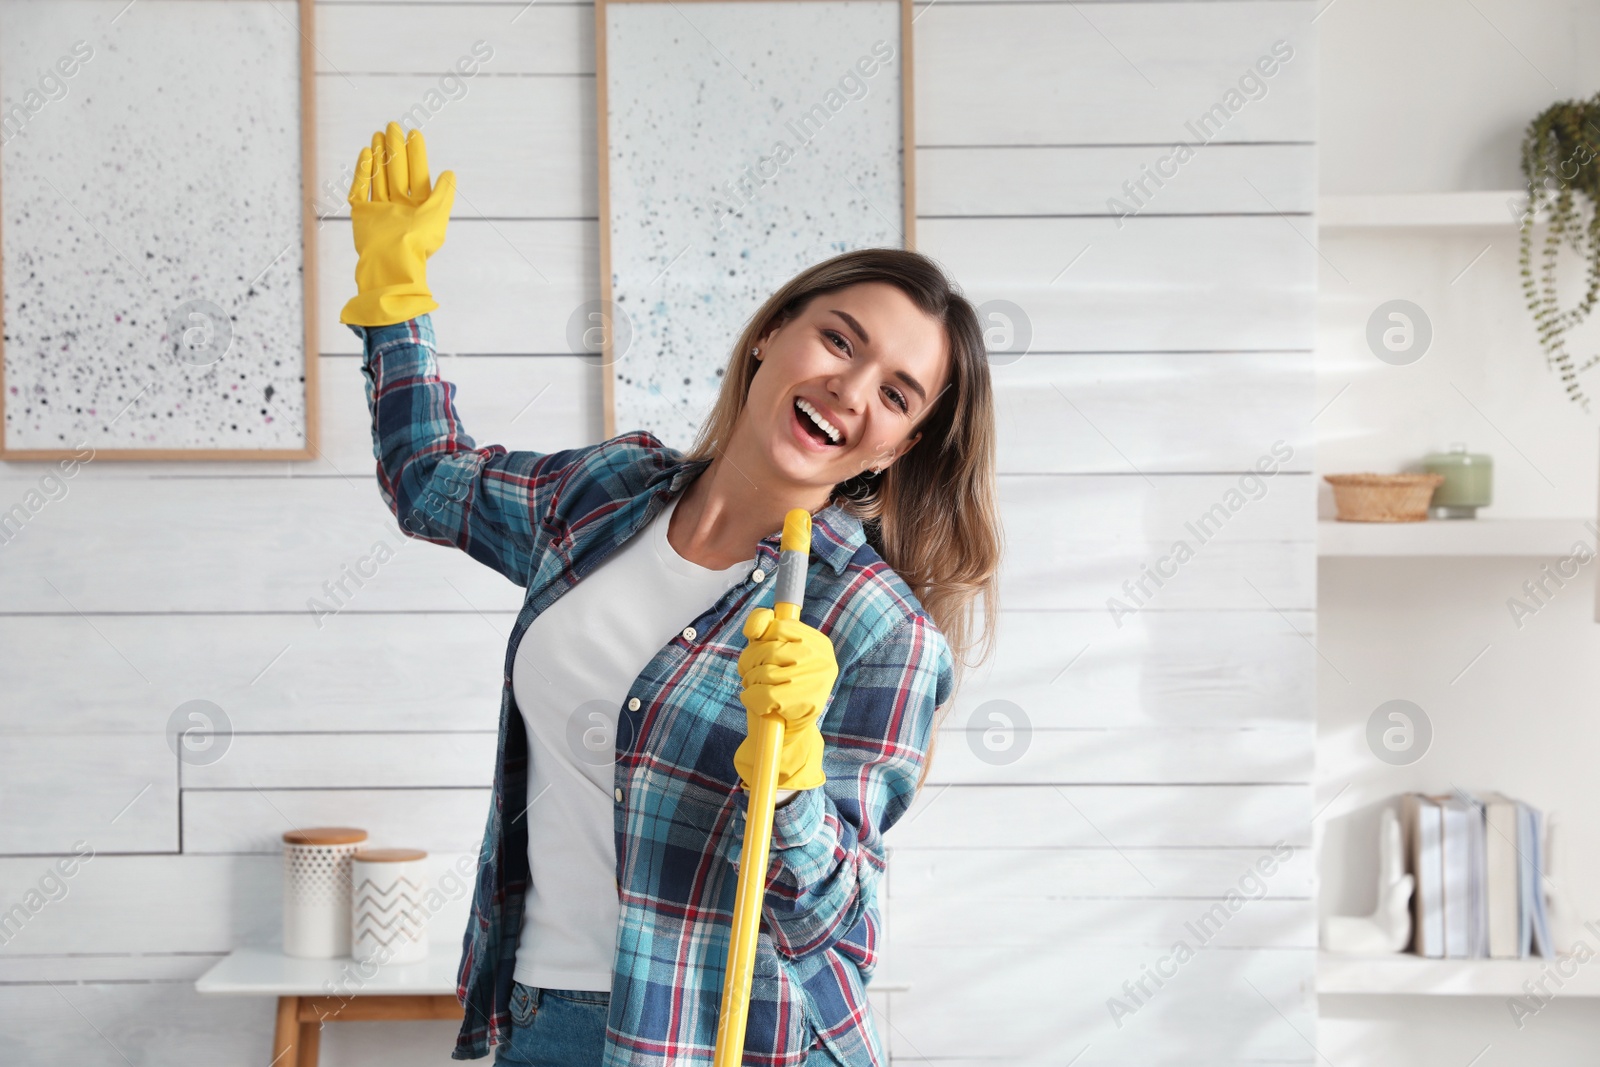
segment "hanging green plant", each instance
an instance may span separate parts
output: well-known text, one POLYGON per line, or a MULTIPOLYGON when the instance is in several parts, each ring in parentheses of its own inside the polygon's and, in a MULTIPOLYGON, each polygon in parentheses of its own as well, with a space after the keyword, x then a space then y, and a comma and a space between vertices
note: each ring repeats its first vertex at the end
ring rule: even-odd
POLYGON ((1528 202, 1521 219, 1519 260, 1524 292, 1548 365, 1556 369, 1568 398, 1588 409, 1588 401, 1578 381, 1578 374, 1600 361, 1600 355, 1592 356, 1576 368, 1565 344, 1568 332, 1585 320, 1600 295, 1600 167, 1600 93, 1590 100, 1557 102, 1540 114, 1527 128, 1522 147, 1521 168, 1528 185, 1528 202), (1557 300, 1558 256, 1563 240, 1588 264, 1587 290, 1575 307, 1562 312, 1557 300), (1534 221, 1541 216, 1548 221, 1537 282, 1532 267, 1532 236, 1534 221), (1581 206, 1574 194, 1583 193, 1589 203, 1581 206))

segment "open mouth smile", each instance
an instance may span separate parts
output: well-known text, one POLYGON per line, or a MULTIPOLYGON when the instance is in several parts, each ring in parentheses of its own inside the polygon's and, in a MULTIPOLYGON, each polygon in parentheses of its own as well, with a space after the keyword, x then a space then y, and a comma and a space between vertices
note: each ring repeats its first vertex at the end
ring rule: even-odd
POLYGON ((833 425, 812 405, 802 398, 797 398, 790 409, 795 434, 809 447, 818 450, 841 447, 844 442, 844 433, 833 425))

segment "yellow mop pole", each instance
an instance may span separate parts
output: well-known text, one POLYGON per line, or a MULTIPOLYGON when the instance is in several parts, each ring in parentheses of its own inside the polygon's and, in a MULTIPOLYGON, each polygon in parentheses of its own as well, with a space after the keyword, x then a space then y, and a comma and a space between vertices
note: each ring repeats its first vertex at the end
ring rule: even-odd
MULTIPOLYGON (((765 887, 784 725, 782 717, 774 712, 761 717, 756 775, 748 800, 734 914, 719 1019, 713 1067, 739 1067, 742 1059, 758 932, 765 887)), ((798 619, 801 613, 811 538, 811 515, 806 509, 794 508, 786 516, 780 546, 780 554, 773 612, 777 619, 798 619)))

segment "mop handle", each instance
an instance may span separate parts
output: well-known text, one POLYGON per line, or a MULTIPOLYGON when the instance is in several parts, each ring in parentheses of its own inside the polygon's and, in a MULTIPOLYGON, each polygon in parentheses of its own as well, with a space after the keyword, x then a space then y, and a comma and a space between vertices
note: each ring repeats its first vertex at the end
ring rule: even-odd
MULTIPOLYGON (((777 712, 768 712, 760 720, 757 748, 756 778, 749 791, 738 883, 719 1019, 713 1067, 737 1067, 742 1061, 752 978, 771 837, 785 721, 777 712)), ((786 515, 781 542, 773 612, 777 619, 799 619, 803 601, 811 537, 811 515, 805 508, 794 508, 786 515)))

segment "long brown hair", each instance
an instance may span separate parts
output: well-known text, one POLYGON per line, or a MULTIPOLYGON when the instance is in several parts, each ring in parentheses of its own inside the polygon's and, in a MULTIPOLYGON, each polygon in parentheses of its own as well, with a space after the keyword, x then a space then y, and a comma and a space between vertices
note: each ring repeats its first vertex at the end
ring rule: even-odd
POLYGON ((916 427, 925 435, 876 478, 854 477, 835 486, 833 499, 862 520, 870 544, 912 590, 949 644, 954 662, 955 688, 938 715, 918 788, 926 778, 938 730, 968 669, 982 664, 993 651, 996 636, 998 564, 1002 546, 995 481, 995 425, 988 359, 977 312, 932 259, 912 251, 871 247, 847 252, 806 268, 770 296, 748 322, 735 345, 716 402, 685 459, 712 459, 720 443, 730 440, 760 362, 750 352, 764 334, 800 314, 816 296, 865 282, 886 282, 899 288, 917 307, 944 326, 951 357, 950 381, 916 427), (979 596, 982 600, 982 643, 973 626, 979 596))

